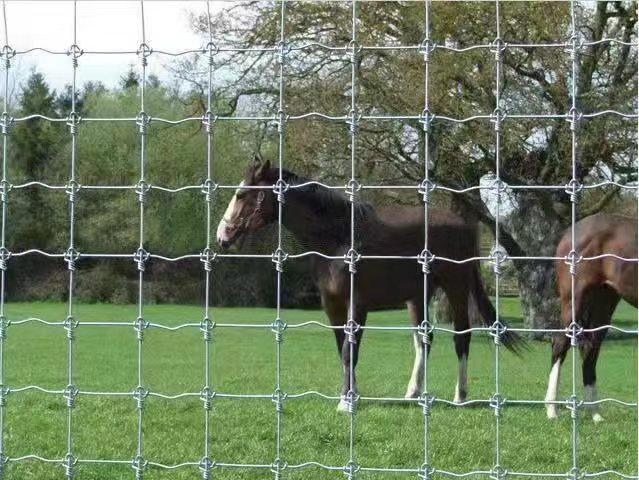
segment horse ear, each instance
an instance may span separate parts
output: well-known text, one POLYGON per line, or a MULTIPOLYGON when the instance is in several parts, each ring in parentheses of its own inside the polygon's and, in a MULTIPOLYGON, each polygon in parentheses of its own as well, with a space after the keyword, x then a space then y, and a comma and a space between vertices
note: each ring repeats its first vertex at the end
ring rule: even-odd
POLYGON ((254 156, 253 161, 255 166, 259 166, 261 164, 261 160, 262 160, 260 155, 258 154, 260 153, 255 153, 254 156))
POLYGON ((271 164, 270 159, 266 159, 262 165, 261 170, 264 171, 270 170, 271 166, 271 164))

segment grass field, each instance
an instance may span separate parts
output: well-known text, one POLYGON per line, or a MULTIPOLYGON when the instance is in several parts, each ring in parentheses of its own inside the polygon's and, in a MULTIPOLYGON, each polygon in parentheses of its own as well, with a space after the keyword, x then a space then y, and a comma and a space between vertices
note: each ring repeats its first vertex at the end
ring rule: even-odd
MULTIPOLYGON (((571 423, 569 411, 562 411, 558 421, 548 422, 541 406, 507 406, 501 420, 501 466, 515 472, 566 473, 571 467, 571 423)), ((423 463, 424 438, 422 409, 415 405, 361 401, 356 418, 356 461, 360 466, 415 468, 423 463)), ((348 460, 349 417, 336 412, 336 402, 317 398, 304 398, 285 401, 282 437, 282 459, 291 465, 311 461, 342 467, 348 460)), ((431 464, 439 469, 457 472, 491 469, 494 461, 495 413, 488 407, 456 408, 438 404, 432 411, 429 443, 431 464)), ((229 463, 271 464, 275 454, 275 408, 270 399, 215 399, 211 416, 213 460, 229 463)), ((213 390, 238 394, 273 393, 275 377, 275 337, 269 330, 220 328, 215 330, 211 359, 213 390)), ((75 333, 75 383, 81 391, 131 392, 137 383, 137 340, 132 327, 79 326, 75 333)), ((137 410, 132 396, 79 396, 73 415, 74 455, 79 458, 131 460, 135 454, 137 442, 137 410)), ((6 455, 13 458, 31 454, 58 459, 66 454, 66 405, 61 395, 29 391, 9 393, 6 400, 4 437, 6 455)), ((8 327, 5 356, 5 385, 13 389, 30 385, 61 391, 67 384, 67 339, 63 328, 30 323, 8 327)), ((167 399, 147 397, 144 412, 144 458, 167 465, 199 460, 203 456, 204 410, 198 398, 167 399)), ((204 380, 204 343, 197 327, 172 332, 150 328, 145 331, 143 354, 143 382, 149 390, 166 394, 201 391, 204 380)), ((331 331, 314 327, 285 331, 282 354, 282 390, 288 394, 314 390, 336 396, 341 382, 341 369, 331 331)), ((579 459, 583 472, 613 470, 636 475, 637 430, 635 409, 606 402, 601 410, 606 422, 596 425, 584 416, 579 423, 579 459)), ((414 357, 409 332, 369 331, 365 334, 358 371, 360 394, 368 396, 403 396, 414 357)), ((520 359, 505 351, 501 358, 501 382, 503 394, 507 399, 543 399, 549 365, 549 343, 533 342, 531 351, 520 359)), ((599 364, 599 389, 601 396, 630 401, 636 400, 637 350, 634 339, 606 341, 599 364)), ((452 399, 457 365, 450 334, 437 334, 429 362, 430 391, 438 397, 452 399)), ((469 368, 470 398, 488 399, 494 388, 494 346, 486 336, 476 335, 471 345, 469 368)), ((200 321, 202 308, 194 306, 147 306, 144 311, 148 321, 170 325, 200 321)), ((64 469, 56 463, 8 462, 5 479, 64 479, 64 469)), ((81 321, 130 321, 136 317, 136 306, 77 305, 76 318, 81 321)), ((62 321, 66 316, 64 304, 18 303, 7 305, 7 317, 13 321, 35 316, 50 321, 62 321)), ((217 323, 270 323, 274 317, 273 309, 214 309, 217 323)), ((76 467, 77 479, 133 479, 131 466, 81 464, 76 467)), ((196 466, 167 471, 149 466, 143 478, 158 479, 202 478, 196 466)), ((274 478, 269 470, 215 468, 213 478, 243 479, 274 478)), ((284 471, 283 479, 345 478, 343 472, 312 468, 284 471)), ((368 317, 371 325, 407 325, 405 311, 377 312, 368 317)), ((286 310, 283 316, 287 324, 326 319, 321 311, 286 310)), ((622 304, 616 315, 616 323, 633 328, 637 311, 622 304)), ((504 299, 501 312, 512 322, 518 321, 519 309, 516 299, 504 299)), ((570 360, 564 368, 561 398, 569 396, 570 360)), ((389 474, 359 472, 358 478, 389 478, 389 474)), ((398 478, 417 478, 414 473, 392 475, 398 478)))

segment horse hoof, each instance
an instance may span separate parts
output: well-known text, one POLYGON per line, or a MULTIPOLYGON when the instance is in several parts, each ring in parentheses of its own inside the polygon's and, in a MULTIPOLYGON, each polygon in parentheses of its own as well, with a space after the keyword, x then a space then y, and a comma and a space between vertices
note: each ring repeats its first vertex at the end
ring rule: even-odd
POLYGON ((340 412, 344 413, 348 413, 349 409, 349 405, 347 401, 345 399, 341 399, 337 407, 337 411, 340 412))
POLYGON ((599 413, 595 413, 592 415, 592 419, 594 423, 599 423, 604 421, 604 419, 599 413))
POLYGON ((415 390, 407 390, 406 394, 405 394, 404 398, 408 400, 409 399, 415 399, 420 397, 420 395, 419 391, 415 390))

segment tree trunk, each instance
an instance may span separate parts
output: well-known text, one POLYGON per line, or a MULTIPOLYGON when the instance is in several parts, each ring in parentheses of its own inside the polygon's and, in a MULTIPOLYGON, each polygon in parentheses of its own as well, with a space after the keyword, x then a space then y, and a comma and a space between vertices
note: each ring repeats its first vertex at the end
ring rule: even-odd
MULTIPOLYGON (((531 198, 526 195, 519 198, 518 207, 505 221, 512 236, 526 256, 536 257, 543 256, 550 257, 554 256, 557 245, 567 226, 564 219, 555 211, 549 197, 541 198, 538 194, 531 198)), ((555 270, 555 262, 551 260, 516 260, 515 265, 519 282, 520 296, 523 320, 526 328, 547 328, 556 327, 559 322, 559 300, 556 287, 555 270)), ((547 336, 540 332, 536 332, 530 335, 534 338, 541 338, 547 336)))

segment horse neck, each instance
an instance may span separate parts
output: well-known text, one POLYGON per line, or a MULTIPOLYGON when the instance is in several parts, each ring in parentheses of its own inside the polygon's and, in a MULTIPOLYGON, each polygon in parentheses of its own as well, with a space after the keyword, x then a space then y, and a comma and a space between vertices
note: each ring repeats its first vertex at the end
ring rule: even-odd
POLYGON ((345 198, 320 186, 311 186, 298 189, 293 188, 286 193, 283 214, 282 223, 296 238, 305 248, 327 254, 331 254, 337 249, 350 243, 350 204, 345 198))

